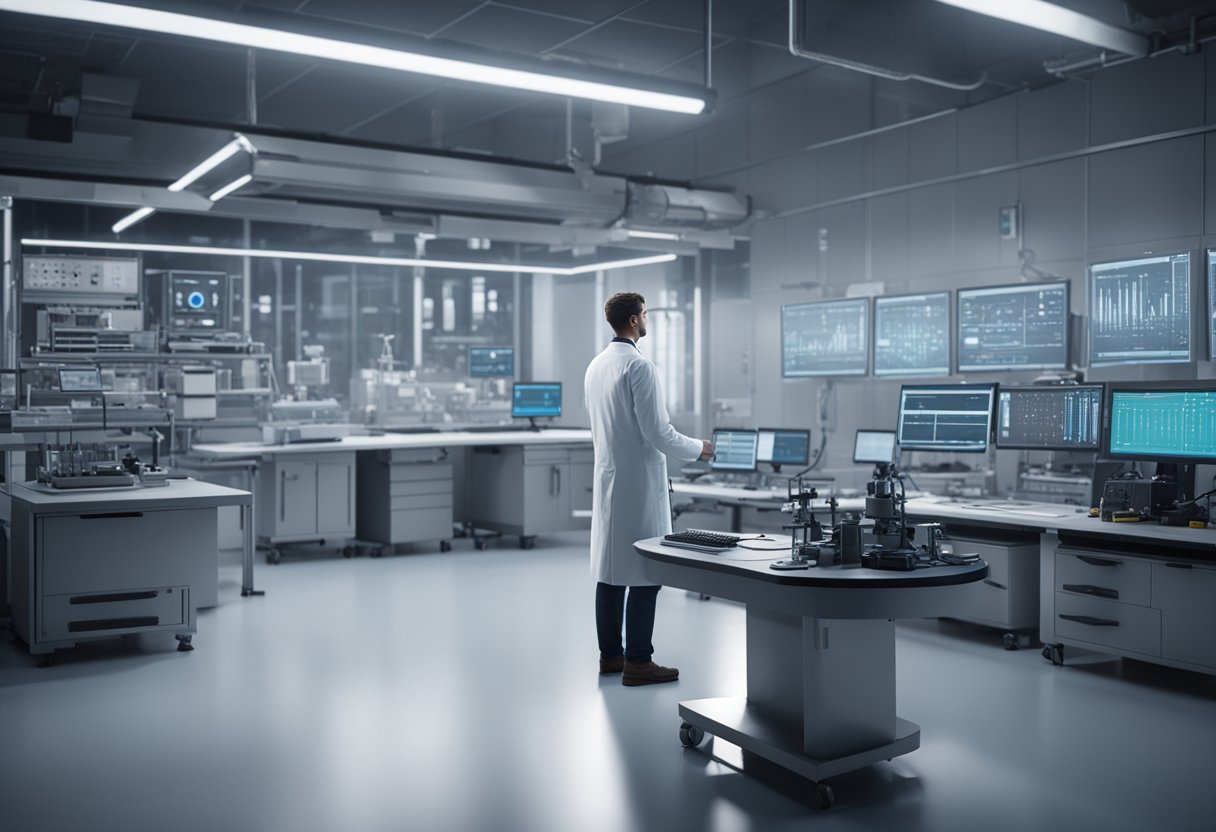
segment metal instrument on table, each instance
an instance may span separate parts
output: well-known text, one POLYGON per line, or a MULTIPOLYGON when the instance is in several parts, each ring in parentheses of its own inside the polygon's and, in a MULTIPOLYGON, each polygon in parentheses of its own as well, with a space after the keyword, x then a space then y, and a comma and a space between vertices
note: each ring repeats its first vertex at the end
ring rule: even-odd
MULTIPOLYGON (((783 530, 789 530, 791 534, 791 549, 789 558, 776 561, 770 565, 771 570, 786 571, 807 569, 819 565, 825 552, 830 553, 833 558, 835 550, 831 541, 825 539, 824 529, 814 513, 813 501, 819 498, 817 490, 799 476, 789 481, 787 487, 788 502, 781 507, 783 512, 791 514, 791 523, 782 526, 783 530)), ((830 496, 827 501, 831 514, 831 525, 835 527, 837 502, 834 496, 830 496)))

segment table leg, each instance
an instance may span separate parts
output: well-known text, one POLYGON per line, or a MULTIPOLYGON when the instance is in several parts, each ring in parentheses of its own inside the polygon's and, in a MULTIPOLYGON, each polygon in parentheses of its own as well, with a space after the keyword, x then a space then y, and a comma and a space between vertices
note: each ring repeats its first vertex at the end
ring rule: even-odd
POLYGON ((252 464, 246 469, 248 480, 248 490, 253 495, 249 504, 241 506, 243 533, 242 597, 263 596, 266 592, 254 589, 254 563, 256 551, 256 539, 255 518, 257 466, 252 464))

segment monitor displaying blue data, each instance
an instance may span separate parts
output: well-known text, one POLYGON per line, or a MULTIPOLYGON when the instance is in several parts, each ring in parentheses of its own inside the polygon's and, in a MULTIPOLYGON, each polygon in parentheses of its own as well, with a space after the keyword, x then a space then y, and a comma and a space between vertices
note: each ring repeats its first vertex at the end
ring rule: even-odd
POLYGON ((1067 369, 1069 357, 1069 282, 1063 281, 961 289, 957 293, 958 371, 1036 369, 1067 369))
POLYGON ((996 447, 1006 449, 1080 451, 1097 451, 1100 447, 1104 387, 1100 385, 1064 385, 1052 386, 999 387, 997 401, 996 430, 996 447))
POLYGON ((855 443, 853 457, 854 463, 889 464, 895 462, 896 452, 896 431, 858 430, 855 436, 855 443))
POLYGON ((1192 360, 1190 253, 1180 253, 1139 259, 1091 264, 1089 271, 1089 365, 1096 366, 1135 363, 1184 363, 1192 360))
POLYGON ((797 465, 802 466, 808 464, 810 445, 810 430, 772 428, 758 428, 757 462, 776 465, 797 465))
POLYGON ((970 384, 966 385, 905 385, 901 388, 897 435, 899 449, 908 450, 972 452, 984 452, 988 449, 995 384, 970 384))
POLYGON ((469 347, 469 376, 480 378, 503 377, 512 377, 514 373, 514 347, 469 347))
POLYGON ((950 316, 950 294, 945 292, 930 294, 876 297, 874 304, 874 360, 873 371, 875 376, 918 376, 949 375, 951 363, 950 316))
POLYGON ((715 451, 711 461, 711 468, 716 471, 754 471, 757 465, 758 433, 754 430, 715 430, 712 439, 715 451))
POLYGON ((866 375, 868 366, 868 327, 869 301, 866 297, 840 300, 820 301, 782 306, 781 324, 783 377, 790 378, 823 376, 866 375))
POLYGON ((1183 382, 1171 388, 1160 385, 1110 384, 1106 452, 1108 457, 1170 462, 1216 463, 1216 387, 1183 382))
POLYGON ((557 417, 561 415, 562 403, 561 382, 530 382, 526 383, 518 382, 513 385, 512 394, 512 416, 516 418, 545 417, 557 417))

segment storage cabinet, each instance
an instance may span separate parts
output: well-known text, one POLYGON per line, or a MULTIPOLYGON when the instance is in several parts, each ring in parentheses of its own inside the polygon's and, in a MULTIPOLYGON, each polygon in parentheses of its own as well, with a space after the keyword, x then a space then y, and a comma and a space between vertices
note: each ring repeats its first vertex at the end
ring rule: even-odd
POLYGON ((975 553, 988 563, 989 573, 985 579, 959 588, 948 616, 1006 630, 1010 635, 1005 644, 1011 648, 1016 646, 1016 633, 1037 630, 1039 619, 1039 575, 1038 544, 1015 540, 981 539, 951 534, 950 538, 956 553, 975 553))
POLYGON ((302 454, 280 457, 268 461, 259 469, 259 484, 257 492, 258 530, 260 539, 272 545, 280 543, 325 540, 344 540, 355 536, 355 453, 302 454))
POLYGON ((522 544, 528 548, 535 535, 588 527, 589 519, 574 513, 590 511, 592 499, 593 450, 585 445, 554 445, 476 447, 469 455, 470 485, 470 520, 477 526, 520 536, 522 544))
POLYGON ((359 539, 390 545, 431 540, 441 540, 441 550, 448 550, 447 540, 453 532, 453 467, 432 449, 416 450, 397 449, 360 452, 358 456, 358 480, 357 535, 359 539))

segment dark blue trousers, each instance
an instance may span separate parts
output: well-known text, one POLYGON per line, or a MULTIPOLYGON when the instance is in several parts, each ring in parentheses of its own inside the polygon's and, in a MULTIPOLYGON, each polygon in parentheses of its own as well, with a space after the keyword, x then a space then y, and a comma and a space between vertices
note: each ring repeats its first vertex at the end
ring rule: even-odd
POLYGON ((653 652, 652 640, 657 596, 660 586, 617 586, 598 582, 596 590, 596 621, 601 658, 611 658, 623 655, 627 661, 641 663, 650 662, 653 652), (622 650, 622 625, 624 625, 625 645, 622 650))

